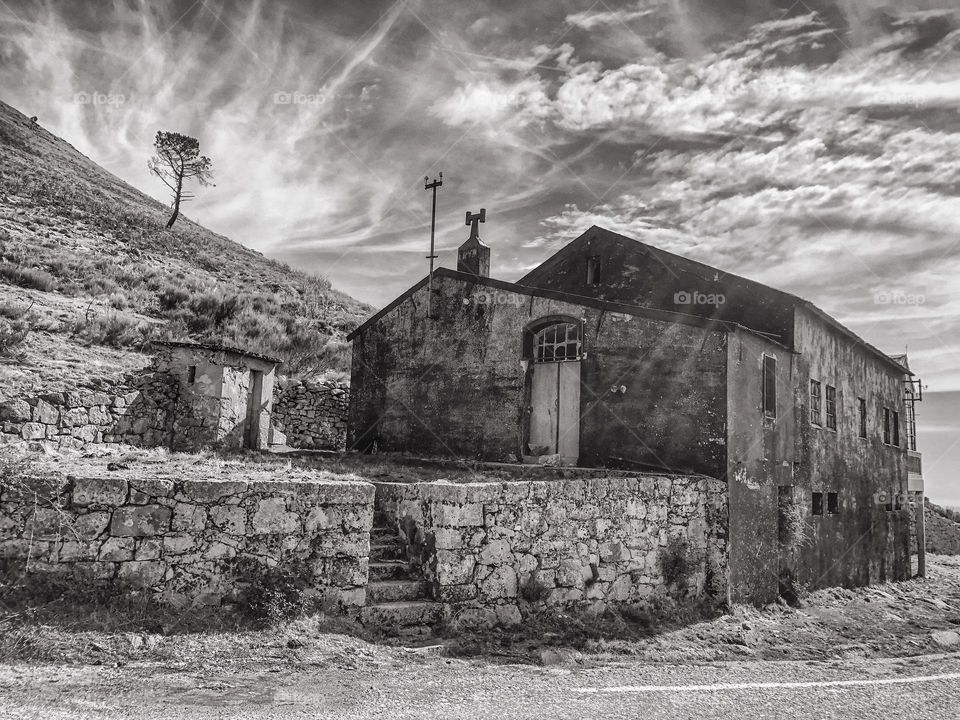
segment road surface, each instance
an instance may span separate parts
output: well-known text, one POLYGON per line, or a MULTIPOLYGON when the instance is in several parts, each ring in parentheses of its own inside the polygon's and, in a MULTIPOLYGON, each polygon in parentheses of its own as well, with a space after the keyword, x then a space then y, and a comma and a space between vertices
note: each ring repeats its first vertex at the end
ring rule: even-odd
POLYGON ((363 659, 350 667, 314 663, 255 668, 182 668, 152 664, 117 666, 0 665, 0 718, 122 718, 129 720, 172 718, 183 720, 222 718, 422 718, 488 720, 519 718, 772 718, 870 718, 934 718, 944 720, 960 717, 960 653, 891 660, 846 660, 831 662, 732 662, 701 665, 648 665, 626 662, 601 667, 497 665, 484 661, 413 655, 404 659, 363 659))

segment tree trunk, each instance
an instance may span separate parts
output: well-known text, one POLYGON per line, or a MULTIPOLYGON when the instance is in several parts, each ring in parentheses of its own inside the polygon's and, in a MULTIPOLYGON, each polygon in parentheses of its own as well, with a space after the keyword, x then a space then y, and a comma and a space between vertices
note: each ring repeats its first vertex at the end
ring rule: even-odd
POLYGON ((183 175, 182 170, 178 177, 177 188, 174 199, 173 212, 166 226, 167 229, 171 229, 178 217, 182 194, 183 175))

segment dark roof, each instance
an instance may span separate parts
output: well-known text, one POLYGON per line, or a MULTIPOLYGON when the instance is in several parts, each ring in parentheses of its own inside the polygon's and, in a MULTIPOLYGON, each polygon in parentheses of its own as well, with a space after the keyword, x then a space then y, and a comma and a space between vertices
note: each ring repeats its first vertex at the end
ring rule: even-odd
MULTIPOLYGON (((608 301, 555 290, 531 287, 487 277, 482 277, 441 267, 435 270, 434 277, 448 277, 456 280, 521 294, 552 299, 573 304, 659 320, 725 331, 744 330, 776 345, 789 349, 783 344, 764 334, 735 323, 665 310, 608 301)), ((429 277, 423 279, 403 293, 351 332, 346 338, 351 341, 358 335, 427 284, 429 277)))
POLYGON ((227 352, 276 364, 282 364, 281 360, 262 354, 219 344, 182 341, 155 341, 154 344, 163 346, 213 351, 216 352, 227 352))
MULTIPOLYGON (((555 253, 540 265, 545 265, 559 259, 568 247, 579 241, 598 236, 629 242, 640 246, 666 267, 673 267, 679 271, 689 272, 702 275, 707 274, 721 273, 726 280, 730 280, 746 288, 761 288, 772 293, 777 300, 785 305, 806 307, 816 316, 878 358, 902 372, 913 375, 905 363, 899 363, 897 356, 888 355, 869 343, 837 320, 811 302, 800 297, 744 277, 659 248, 649 244, 594 225, 555 253)), ((517 281, 521 283, 536 271, 532 271, 517 281)), ((783 337, 784 344, 792 345, 792 340, 783 337)))

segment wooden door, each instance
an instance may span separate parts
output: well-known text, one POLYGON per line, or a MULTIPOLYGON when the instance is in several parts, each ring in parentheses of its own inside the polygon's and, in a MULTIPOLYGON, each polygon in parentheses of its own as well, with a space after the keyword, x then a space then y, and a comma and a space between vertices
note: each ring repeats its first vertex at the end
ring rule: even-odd
POLYGON ((244 447, 251 449, 258 449, 260 436, 260 418, 262 401, 263 377, 262 371, 251 370, 250 373, 246 416, 244 432, 244 447))
POLYGON ((533 372, 531 390, 531 409, 529 443, 531 449, 546 448, 540 454, 559 454, 563 463, 576 464, 579 455, 580 413, 580 361, 572 362, 553 362, 535 363, 533 372))
POLYGON ((580 415, 580 361, 568 362, 556 363, 559 375, 558 380, 558 410, 557 451, 565 463, 576 464, 579 455, 580 415))
POLYGON ((560 363, 535 363, 533 371, 531 393, 531 409, 529 443, 531 449, 547 448, 542 454, 555 454, 557 450, 559 369, 560 363))

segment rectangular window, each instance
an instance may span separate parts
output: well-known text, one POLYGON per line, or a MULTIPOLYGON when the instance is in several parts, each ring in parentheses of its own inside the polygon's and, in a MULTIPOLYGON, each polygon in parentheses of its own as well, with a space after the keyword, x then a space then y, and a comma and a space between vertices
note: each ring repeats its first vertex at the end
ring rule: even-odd
POLYGON ((812 424, 821 425, 821 407, 822 403, 821 388, 821 382, 814 380, 810 380, 810 420, 812 424))
POLYGON ((826 411, 826 427, 835 430, 837 429, 836 397, 836 390, 834 386, 827 385, 825 389, 826 411))
POLYGON ((885 510, 888 512, 892 512, 894 509, 894 494, 891 490, 887 495, 887 501, 885 504, 885 510))
POLYGON ((815 516, 822 516, 824 511, 823 502, 823 492, 812 492, 812 514, 815 516))
POLYGON ((837 492, 829 492, 827 495, 827 514, 835 514, 839 513, 839 500, 837 492))
POLYGON ((600 256, 591 256, 587 258, 587 266, 586 271, 587 275, 586 280, 586 284, 590 286, 599 284, 600 280, 600 256))
POLYGON ((916 441, 916 417, 914 400, 911 397, 906 404, 906 414, 904 419, 905 423, 906 445, 907 449, 915 452, 917 448, 916 441))
POLYGON ((891 433, 891 412, 889 408, 883 408, 883 443, 890 445, 892 436, 891 433))
POLYGON ((777 413, 776 404, 776 358, 764 354, 763 359, 762 381, 763 405, 764 414, 769 417, 776 417, 777 413))
POLYGON ((896 411, 892 411, 892 428, 893 440, 892 444, 898 447, 900 446, 900 426, 899 413, 896 411))
POLYGON ((858 408, 859 434, 859 438, 867 438, 867 423, 866 402, 864 398, 857 398, 858 408))
POLYGON ((188 384, 194 384, 196 377, 196 366, 188 366, 188 376, 187 380, 188 384))

